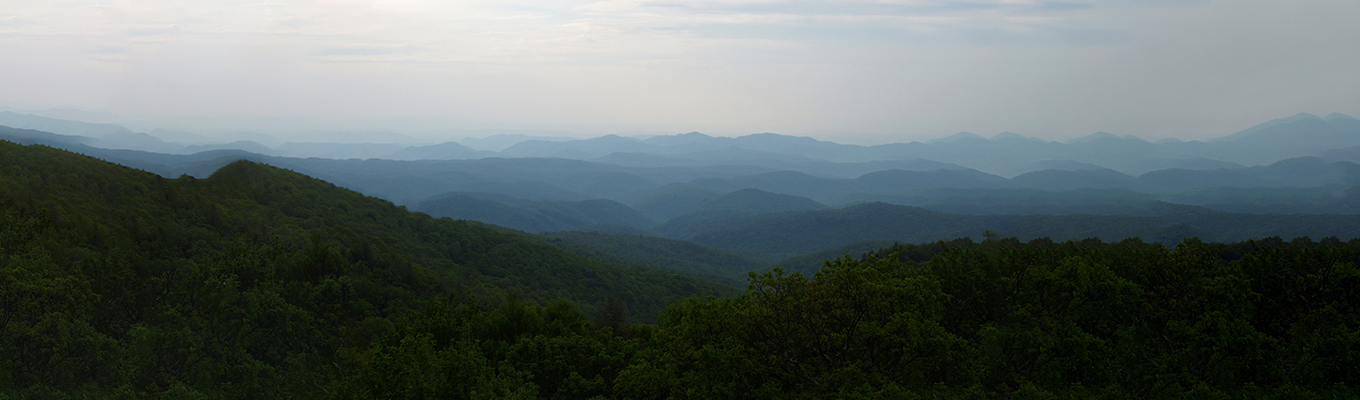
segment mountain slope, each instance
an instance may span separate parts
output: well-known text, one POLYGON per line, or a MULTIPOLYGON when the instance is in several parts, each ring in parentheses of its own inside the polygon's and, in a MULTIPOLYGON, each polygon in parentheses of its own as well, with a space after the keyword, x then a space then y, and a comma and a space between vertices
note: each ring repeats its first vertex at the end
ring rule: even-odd
POLYGON ((357 268, 394 279, 421 291, 463 290, 499 298, 501 293, 518 292, 533 300, 567 299, 591 305, 613 291, 630 302, 638 313, 652 318, 666 302, 694 293, 688 291, 674 292, 678 286, 713 292, 718 286, 665 272, 618 268, 580 257, 509 234, 502 234, 476 224, 434 219, 294 172, 249 162, 234 162, 205 179, 186 178, 169 180, 144 172, 42 146, 23 146, 0 141, 0 160, 6 168, 0 188, 0 202, 8 213, 31 215, 45 213, 70 247, 81 258, 115 254, 142 263, 174 265, 219 253, 236 241, 277 246, 285 252, 315 245, 329 248, 349 257, 323 276, 357 268))
POLYGON ((1109 169, 1091 169, 1089 170, 1044 170, 1025 173, 1010 179, 1016 186, 1056 191, 1069 190, 1080 188, 1122 188, 1137 189, 1137 178, 1109 169))
POLYGON ((748 217, 762 214, 827 209, 825 205, 803 197, 768 192, 757 189, 743 189, 725 194, 709 202, 699 209, 681 216, 673 218, 657 226, 656 231, 674 239, 689 239, 696 233, 709 230, 712 226, 726 224, 748 217))
POLYGON ((724 180, 714 179, 695 180, 689 183, 715 190, 730 192, 742 189, 757 189, 768 192, 819 199, 832 194, 855 190, 857 186, 853 180, 823 178, 796 171, 776 171, 724 180))
POLYGON ((0 125, 8 126, 23 129, 39 130, 64 135, 71 135, 89 138, 96 138, 115 133, 128 131, 124 127, 112 124, 99 124, 52 118, 28 114, 22 114, 9 111, 0 111, 0 125))
POLYGON ((766 260, 780 259, 834 248, 852 243, 874 240, 891 240, 906 243, 921 243, 965 237, 978 237, 991 230, 995 235, 1017 237, 1025 240, 1045 237, 1057 240, 1071 240, 1094 237, 1112 241, 1136 237, 1149 241, 1173 243, 1188 237, 1217 241, 1231 241, 1274 236, 1294 238, 1302 236, 1321 237, 1335 236, 1344 239, 1360 237, 1360 215, 1312 214, 1239 214, 1212 210, 1200 207, 1161 203, 1153 216, 1081 215, 968 215, 941 213, 921 208, 877 203, 870 203, 833 210, 779 213, 715 221, 693 230, 688 239, 703 245, 766 260))
POLYGON ((872 190, 879 193, 894 193, 913 189, 930 188, 966 188, 1008 186, 1007 180, 998 176, 983 173, 975 170, 959 169, 939 169, 927 171, 885 170, 862 175, 853 180, 862 187, 858 190, 865 191, 872 190))
POLYGON ((598 225, 620 225, 642 230, 650 229, 655 224, 652 220, 627 206, 611 200, 597 199, 570 202, 552 201, 533 202, 501 196, 491 199, 487 195, 480 198, 462 194, 450 194, 426 200, 414 205, 413 210, 424 212, 436 217, 447 217, 455 219, 477 221, 535 233, 576 230, 598 225))
POLYGON ((488 157, 496 154, 492 152, 476 150, 455 142, 447 142, 438 144, 422 146, 411 146, 393 153, 385 157, 394 160, 439 160, 462 159, 472 159, 488 157))
POLYGON ((1272 161, 1287 158, 1317 155, 1329 150, 1360 145, 1360 120, 1342 116, 1329 119, 1302 113, 1291 117, 1273 120, 1234 134, 1215 140, 1213 144, 1220 146, 1225 156, 1221 160, 1243 163, 1250 162, 1272 161))
POLYGON ((693 242, 635 235, 626 235, 592 232, 571 231, 544 234, 541 242, 557 246, 577 254, 622 265, 666 270, 739 287, 745 286, 749 271, 761 272, 764 268, 764 263, 748 257, 699 245, 693 242))
POLYGON ((1064 191, 1052 191, 1023 188, 986 188, 966 189, 942 188, 917 190, 897 195, 874 195, 862 194, 852 197, 857 201, 848 203, 880 202, 892 204, 921 207, 940 212, 977 215, 1006 214, 1026 215, 1037 214, 1063 215, 1068 214, 1087 214, 1141 216, 1159 215, 1156 208, 1157 198, 1152 195, 1121 189, 1095 189, 1087 188, 1064 191))
MULTIPOLYGON (((439 335, 467 334, 494 343, 514 343, 517 338, 546 334, 596 338, 614 348, 627 345, 604 330, 598 335, 586 319, 603 302, 613 321, 654 321, 663 306, 689 296, 734 293, 732 288, 663 271, 613 266, 476 224, 433 218, 293 172, 246 161, 233 162, 205 179, 172 179, 43 146, 26 146, 0 141, 0 314, 0 398, 332 398, 337 390, 371 398, 374 393, 346 386, 372 362, 380 362, 388 333, 411 326, 412 317, 440 310, 462 310, 463 330, 440 324, 439 335)), ((563 378, 551 379, 542 367, 533 369, 549 394, 563 378)), ((402 378, 381 371, 382 381, 402 378)), ((507 385, 521 388, 526 377, 507 385)))
POLYGON ((60 145, 79 145, 91 140, 90 138, 81 136, 57 134, 45 131, 11 127, 10 126, 0 125, 0 139, 12 141, 16 143, 31 144, 60 145))
POLYGON ((663 221, 698 210, 714 200, 723 196, 723 192, 709 189, 686 183, 673 183, 660 187, 631 193, 619 199, 642 213, 655 219, 663 221))

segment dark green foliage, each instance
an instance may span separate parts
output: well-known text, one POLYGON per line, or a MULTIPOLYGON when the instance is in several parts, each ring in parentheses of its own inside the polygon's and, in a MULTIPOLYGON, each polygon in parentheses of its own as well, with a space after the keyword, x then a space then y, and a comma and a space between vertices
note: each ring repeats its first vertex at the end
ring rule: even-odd
POLYGON ((686 241, 634 235, 623 235, 592 232, 556 232, 543 235, 541 242, 554 245, 577 254, 622 265, 667 270, 731 285, 735 287, 744 286, 748 272, 765 269, 764 264, 751 258, 710 248, 686 241))
POLYGON ((788 258, 772 264, 770 268, 777 268, 791 273, 798 272, 808 275, 814 273, 825 265, 826 260, 839 258, 846 255, 859 256, 861 257, 884 248, 896 245, 895 241, 887 240, 871 240, 862 242, 852 243, 832 249, 788 258))
POLYGON ((367 350, 343 353, 337 365, 350 372, 341 378, 332 397, 360 399, 379 398, 525 398, 582 399, 613 393, 610 385, 630 361, 638 357, 639 341, 610 334, 611 330, 595 330, 570 303, 558 302, 542 307, 526 304, 512 296, 498 308, 486 310, 467 303, 430 302, 421 311, 398 318, 391 330, 367 350))
POLYGON ((595 326, 599 328, 608 328, 616 334, 623 335, 630 334, 629 327, 627 305, 617 296, 611 294, 607 299, 604 305, 598 309, 595 320, 595 326))
MULTIPOLYGON (((1356 398, 1360 346, 1360 240, 1265 239, 1224 244, 1185 239, 1171 246, 1134 239, 1117 242, 1000 239, 1014 233, 995 220, 977 227, 988 239, 893 246, 868 256, 837 258, 812 275, 778 270, 750 275, 746 294, 729 298, 693 295, 724 291, 712 284, 656 271, 609 266, 478 224, 435 219, 283 170, 246 162, 232 163, 208 179, 168 179, 43 147, 0 146, 0 398, 684 398, 1356 398), (671 304, 653 326, 629 323, 648 320, 662 304, 671 304)), ((1224 215, 1193 208, 1180 210, 1188 226, 1150 225, 1176 237, 1212 227, 1224 215)))
MULTIPOLYGON (((52 390, 77 396, 108 397, 131 393, 238 398, 322 397, 355 372, 335 367, 348 354, 367 351, 394 326, 392 320, 434 299, 465 298, 473 308, 472 294, 500 305, 506 293, 523 293, 523 300, 505 301, 504 322, 489 323, 488 335, 507 338, 526 331, 577 332, 588 323, 572 305, 555 304, 540 312, 513 313, 565 298, 589 310, 612 294, 627 303, 634 321, 652 321, 664 305, 687 296, 728 291, 719 285, 660 271, 615 267, 475 224, 432 218, 300 174, 248 162, 231 163, 207 179, 170 179, 54 149, 0 142, 0 396, 41 397, 52 390)), ((515 374, 507 373, 487 387, 514 387, 515 374)), ((392 344, 399 349, 421 348, 421 341, 392 344)))
POLYGON ((1360 257, 1360 241, 1311 241, 1305 238, 1286 243, 1276 239, 1221 245, 1186 239, 1174 249, 1133 240, 1111 243, 1089 240, 1063 243, 1009 239, 895 246, 861 260, 845 257, 829 263, 812 277, 777 270, 753 277, 747 295, 729 299, 696 298, 675 305, 660 319, 656 336, 665 363, 639 363, 620 374, 619 394, 639 398, 704 398, 713 397, 772 398, 883 397, 900 398, 1353 398, 1360 337, 1360 277, 1355 266, 1360 257))

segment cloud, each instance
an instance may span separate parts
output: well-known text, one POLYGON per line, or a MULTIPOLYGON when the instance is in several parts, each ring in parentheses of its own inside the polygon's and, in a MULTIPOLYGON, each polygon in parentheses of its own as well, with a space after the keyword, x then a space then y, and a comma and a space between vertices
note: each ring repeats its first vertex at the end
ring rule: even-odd
MULTIPOLYGON (((733 130, 844 129, 976 131, 1026 130, 1039 134, 1062 124, 1079 133, 1120 128, 1097 123, 1141 107, 1143 114, 1127 117, 1258 113, 1270 105, 1339 103, 1329 109, 1349 113, 1360 85, 1350 67, 1360 59, 1354 16, 1360 3, 1178 0, 1047 1, 1043 0, 699 0, 497 0, 439 1, 297 0, 249 4, 212 0, 188 2, 161 0, 80 4, 0 0, 0 52, 10 57, 0 71, 23 77, 25 90, 0 91, 0 101, 43 93, 58 103, 78 104, 135 90, 146 99, 199 96, 210 89, 185 92, 163 78, 181 72, 185 83, 221 79, 220 87, 279 102, 263 109, 284 114, 290 107, 361 112, 369 108, 467 110, 470 119, 491 115, 509 122, 532 116, 545 124, 557 122, 650 124, 657 121, 733 130), (369 98, 407 99, 411 102, 362 103, 369 98), (243 90, 237 82, 268 82, 243 90), (114 67, 102 60, 128 61, 114 67)), ((161 104, 189 111, 194 103, 167 99, 161 104)), ((113 100, 96 106, 132 107, 135 102, 113 100)), ((1282 115, 1314 109, 1298 107, 1282 115)))
POLYGON ((90 54, 117 55, 122 55, 131 53, 131 49, 129 45, 122 43, 102 43, 89 49, 86 52, 90 54))
POLYGON ((786 1, 752 2, 743 1, 731 2, 664 2, 645 3, 647 7, 667 9, 688 13, 707 14, 780 14, 826 16, 843 15, 929 15, 970 14, 982 12, 999 12, 1009 14, 1056 13, 1091 9, 1095 5, 1087 3, 1042 1, 997 1, 993 2, 971 1, 919 1, 897 2, 875 1, 786 1))
POLYGON ((47 23, 46 18, 34 18, 17 15, 4 15, 0 17, 0 28, 10 28, 23 29, 23 31, 17 33, 34 34, 33 29, 47 23))
POLYGON ((815 45, 858 46, 874 43, 960 44, 993 45, 1004 43, 1015 45, 1028 44, 1112 43, 1128 35, 1115 28, 1093 28, 1082 24, 1099 11, 1094 3, 1063 1, 785 1, 712 1, 680 2, 669 0, 646 2, 612 0, 592 3, 578 8, 581 13, 577 23, 612 29, 619 32, 620 36, 669 33, 673 38, 684 40, 730 39, 804 43, 815 45))
POLYGON ((419 50, 407 42, 401 44, 352 44, 344 46, 326 48, 321 50, 318 54, 324 56, 370 56, 400 54, 407 54, 419 50))
MULTIPOLYGON (((801 43, 814 46, 912 42, 993 44, 998 40, 980 32, 1023 38, 1010 43, 1063 43, 1065 33, 1081 31, 1066 25, 1074 15, 1094 8, 1090 3, 1045 1, 786 1, 698 1, 694 2, 618 0, 556 3, 534 2, 432 2, 410 1, 381 2, 361 1, 267 2, 241 6, 223 2, 114 4, 74 9, 55 6, 18 7, 16 15, 65 16, 23 33, 61 32, 127 40, 138 37, 205 43, 245 42, 267 38, 332 61, 345 57, 374 57, 398 55, 435 62, 451 60, 480 60, 484 62, 558 62, 564 56, 596 63, 634 63, 656 59, 672 60, 701 59, 755 46, 782 46, 775 43, 801 43), (349 43, 406 43, 402 45, 353 45, 349 43)), ((0 25, 16 23, 24 16, 0 20, 0 25)))
POLYGON ((136 25, 127 28, 126 32, 131 35, 136 36, 162 36, 177 35, 185 32, 180 26, 173 24, 167 24, 165 25, 136 25))
POLYGON ((533 15, 529 14, 515 14, 517 15, 495 16, 490 19, 503 20, 511 20, 534 19, 541 19, 550 18, 552 15, 542 14, 533 15))

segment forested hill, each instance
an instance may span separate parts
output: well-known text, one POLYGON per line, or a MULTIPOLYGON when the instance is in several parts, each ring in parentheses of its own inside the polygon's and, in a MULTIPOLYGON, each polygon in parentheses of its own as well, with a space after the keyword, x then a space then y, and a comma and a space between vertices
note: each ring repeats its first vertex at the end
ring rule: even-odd
POLYGON ((1215 241, 1237 241, 1273 236, 1293 238, 1299 236, 1354 238, 1360 237, 1360 215, 1320 214, 1243 214, 1215 211, 1200 207, 1163 203, 1155 204, 1159 216, 1076 215, 971 215, 936 212, 922 208, 881 203, 868 203, 840 209, 766 214, 711 222, 686 238, 699 244, 752 257, 774 260, 830 249, 862 241, 891 240, 906 243, 920 243, 964 237, 977 237, 990 230, 997 236, 1011 236, 1023 239, 1050 238, 1057 240, 1076 240, 1095 237, 1108 240, 1139 238, 1171 245, 1185 238, 1195 237, 1215 241))
POLYGON ((285 252, 319 247, 342 257, 320 275, 349 273, 351 268, 388 276, 401 285, 499 298, 511 291, 540 301, 564 298, 588 305, 599 303, 610 293, 619 293, 640 316, 653 317, 667 301, 685 296, 722 290, 707 282, 654 271, 617 268, 472 223, 437 219, 300 174, 250 162, 234 162, 206 179, 164 179, 153 174, 42 146, 22 146, 0 141, 3 167, 0 202, 11 215, 37 215, 45 212, 53 228, 60 232, 67 256, 81 259, 84 253, 129 252, 146 259, 191 262, 230 248, 233 243, 276 248, 285 252))
POLYGON ((745 398, 1020 399, 1356 399, 1357 356, 1360 352, 1360 290, 1360 241, 1268 239, 1225 244, 1186 240, 1172 248, 1133 239, 1111 244, 1092 239, 1059 243, 1044 239, 1023 242, 1013 239, 940 242, 923 245, 899 245, 858 260, 847 257, 832 261, 812 276, 775 270, 753 278, 745 296, 729 299, 690 299, 669 309, 659 324, 667 365, 637 367, 621 387, 655 398, 706 398, 727 390, 750 394, 745 398))
MULTIPOLYGON (((0 358, 23 364, 25 373, 0 378, 0 393, 9 379, 63 382, 60 377, 103 376, 104 372, 81 369, 112 365, 88 357, 131 357, 138 342, 155 354, 159 346, 215 347, 212 351, 235 352, 252 340, 265 341, 272 358, 255 360, 278 367, 286 358, 311 354, 326 358, 344 346, 363 346, 390 325, 389 319, 434 298, 501 304, 512 294, 532 302, 573 301, 588 316, 614 294, 624 302, 633 321, 653 321, 666 304, 694 295, 733 293, 732 288, 668 272, 613 266, 472 223, 434 218, 297 173, 244 161, 227 165, 207 179, 167 178, 41 145, 26 146, 0 141, 0 290, 0 303, 7 326, 0 328, 0 358)), ((185 370, 144 371, 148 386, 184 378, 185 370)))
MULTIPOLYGON (((0 398, 351 399, 392 398, 704 399, 719 398, 928 398, 951 399, 1087 398, 1210 399, 1235 398, 1355 399, 1360 321, 1360 241, 1268 239, 1227 245, 1187 239, 1174 246, 1139 241, 960 240, 886 249, 874 257, 837 259, 811 276, 777 270, 751 277, 746 293, 727 297, 704 296, 732 289, 655 270, 621 269, 474 223, 435 219, 297 173, 249 162, 235 162, 204 179, 171 179, 50 148, 0 144, 0 398)), ((745 262, 738 256, 710 253, 697 267, 745 262)), ((677 247, 652 241, 654 252, 677 247)))

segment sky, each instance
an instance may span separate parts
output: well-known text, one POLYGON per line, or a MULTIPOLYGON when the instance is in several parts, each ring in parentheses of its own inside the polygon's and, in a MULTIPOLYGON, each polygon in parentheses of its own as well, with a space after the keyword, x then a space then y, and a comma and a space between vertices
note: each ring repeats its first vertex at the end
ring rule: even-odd
POLYGON ((0 0, 0 106, 24 109, 70 108, 103 112, 146 126, 192 129, 299 129, 440 131, 479 129, 546 130, 582 133, 669 134, 696 131, 725 136, 770 132, 861 144, 927 140, 965 130, 987 136, 1006 131, 1059 141, 1102 131, 1154 140, 1169 137, 1201 139, 1226 135, 1265 121, 1299 113, 1360 115, 1360 1, 1151 0, 1077 1, 980 0, 976 1, 889 0, 541 1, 32 1, 0 0))

